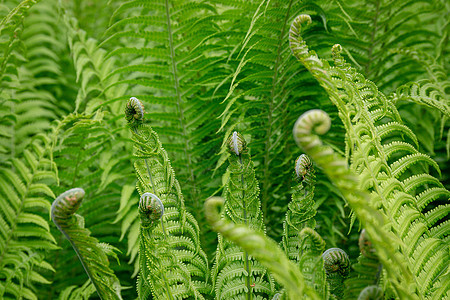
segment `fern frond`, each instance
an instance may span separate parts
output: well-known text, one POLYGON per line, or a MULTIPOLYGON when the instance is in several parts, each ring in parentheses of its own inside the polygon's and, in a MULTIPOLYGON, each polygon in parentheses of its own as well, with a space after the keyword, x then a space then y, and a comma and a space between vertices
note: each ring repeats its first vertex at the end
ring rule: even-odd
POLYGON ((291 201, 288 205, 288 209, 283 226, 283 233, 281 245, 289 259, 297 263, 308 285, 316 290, 320 297, 325 298, 327 292, 324 272, 323 267, 322 253, 325 247, 325 243, 321 237, 314 230, 316 223, 314 219, 316 212, 314 208, 314 169, 311 161, 308 156, 303 154, 296 160, 295 167, 296 180, 299 182, 294 188, 291 201))
MULTIPOLYGON (((107 242, 118 248, 126 248, 126 242, 119 243, 120 226, 112 223, 119 205, 120 194, 122 189, 121 184, 131 184, 134 178, 129 161, 129 154, 122 152, 122 147, 125 142, 116 143, 106 116, 100 112, 91 115, 81 114, 70 114, 56 124, 52 136, 52 145, 53 159, 57 165, 61 185, 53 187, 56 192, 61 193, 67 188, 74 185, 83 186, 86 193, 86 199, 78 213, 82 214, 88 227, 96 238, 103 242, 107 242)), ((52 264, 58 272, 54 275, 52 288, 41 292, 49 298, 56 297, 58 293, 68 287, 64 268, 70 268, 73 279, 71 285, 81 286, 85 281, 84 270, 78 261, 69 258, 73 251, 71 245, 61 240, 61 248, 53 258, 52 264)), ((125 265, 124 267, 112 266, 116 272, 120 269, 128 268, 131 275, 132 266, 125 265)), ((124 297, 131 297, 130 295, 124 294, 124 297)))
POLYGON ((14 76, 14 68, 15 70, 14 62, 23 61, 23 58, 21 54, 21 39, 20 37, 23 30, 23 21, 29 10, 32 6, 38 2, 38 0, 22 0, 17 6, 10 10, 8 14, 0 21, 0 34, 2 38, 0 57, 0 78, 2 83, 10 81, 11 75, 14 76), (13 72, 8 75, 9 70, 13 72), (5 75, 8 78, 4 78, 5 75))
MULTIPOLYGON (((261 184, 261 195, 262 209, 269 236, 275 236, 281 233, 281 224, 284 216, 274 209, 279 207, 283 212, 288 200, 290 184, 275 184, 286 180, 290 174, 289 162, 295 159, 295 153, 284 150, 294 146, 285 128, 294 122, 300 113, 317 105, 329 111, 333 109, 319 87, 289 53, 287 37, 291 20, 300 12, 306 10, 319 13, 323 12, 322 3, 315 1, 276 1, 250 1, 231 3, 224 1, 224 5, 234 6, 229 13, 233 16, 239 15, 240 23, 228 29, 236 36, 242 33, 242 38, 230 54, 228 60, 233 72, 228 91, 223 100, 226 106, 221 115, 222 123, 220 128, 228 128, 226 135, 237 127, 244 133, 252 136, 252 151, 256 169, 256 175, 261 184), (297 86, 308 86, 308 89, 298 89, 297 86), (314 97, 314 102, 309 100, 314 97)), ((325 32, 318 25, 314 30, 319 36, 325 32)), ((334 132, 342 134, 342 130, 334 132)), ((228 84, 228 80, 221 83, 228 84)))
POLYGON ((84 218, 76 213, 81 204, 85 194, 84 190, 80 188, 76 188, 67 191, 57 197, 52 205, 51 215, 54 223, 70 242, 85 270, 101 299, 122 299, 120 292, 121 288, 120 283, 114 273, 109 267, 109 262, 106 253, 110 252, 105 250, 96 238, 90 236, 90 231, 84 228, 84 218))
MULTIPOLYGON (((158 299, 184 298, 193 297, 203 298, 202 292, 207 293, 209 289, 208 280, 208 265, 206 255, 201 248, 199 238, 199 230, 196 220, 185 208, 184 201, 180 186, 169 161, 167 153, 162 147, 157 134, 147 125, 139 125, 130 122, 129 126, 133 134, 134 148, 134 154, 136 158, 135 167, 138 179, 137 188, 142 197, 147 193, 151 193, 161 201, 164 211, 159 225, 149 227, 150 223, 143 218, 141 209, 140 250, 140 277, 138 287, 138 291, 141 298, 146 298, 150 292, 158 299)), ((136 114, 136 109, 143 104, 136 98, 132 98, 129 103, 126 113, 127 120, 133 120, 135 114, 139 120, 144 118, 143 114, 136 114), (138 105, 130 105, 134 103, 138 105)))
MULTIPOLYGON (((125 88, 129 95, 136 95, 149 109, 152 114, 152 126, 160 135, 166 149, 172 157, 172 164, 183 184, 182 188, 189 208, 199 222, 204 219, 200 212, 202 199, 206 198, 211 190, 205 187, 210 186, 209 170, 213 169, 216 159, 203 159, 205 155, 209 155, 219 148, 219 140, 212 137, 219 127, 219 120, 210 118, 211 115, 217 115, 221 105, 213 104, 214 85, 210 83, 212 76, 218 76, 223 68, 223 58, 214 51, 221 51, 213 37, 219 29, 213 21, 213 17, 216 13, 213 6, 203 1, 164 1, 148 0, 146 1, 129 1, 119 6, 113 15, 110 26, 105 33, 105 39, 100 46, 111 48, 105 59, 115 59, 121 67, 110 70, 109 77, 118 79, 109 81, 107 91, 116 87, 125 88)), ((112 95, 110 102, 122 103, 123 97, 112 95)))
POLYGON ((218 209, 225 203, 221 197, 209 198, 205 204, 205 212, 207 219, 215 231, 219 232, 225 238, 235 243, 241 247, 269 270, 280 284, 286 288, 289 299, 302 299, 306 297, 313 299, 319 299, 316 293, 310 288, 306 284, 297 266, 289 260, 278 245, 272 240, 268 238, 259 230, 251 229, 248 225, 240 224, 235 224, 229 221, 223 220, 219 214, 218 209))
POLYGON ((1 280, 0 287, 0 297, 5 299, 16 298, 37 299, 33 286, 33 282, 44 284, 51 283, 41 275, 41 271, 55 271, 52 267, 44 261, 45 251, 57 249, 55 240, 49 229, 48 221, 43 217, 49 212, 50 207, 48 199, 55 196, 47 184, 57 181, 54 164, 47 158, 48 154, 47 150, 48 140, 44 137, 37 138, 24 150, 22 159, 15 158, 8 161, 9 167, 0 167, 0 188, 0 276, 1 280))
POLYGON ((445 51, 439 45, 446 34, 446 17, 444 12, 448 12, 448 6, 441 1, 429 2, 410 0, 394 0, 392 1, 370 1, 361 6, 359 1, 341 1, 332 5, 327 13, 334 18, 328 22, 337 29, 333 36, 333 40, 342 44, 351 58, 359 64, 360 70, 370 79, 377 83, 381 90, 386 93, 392 92, 399 86, 416 80, 424 76, 427 72, 421 63, 407 57, 399 52, 408 49, 413 49, 426 53, 436 53, 436 57, 443 54, 438 51, 445 51), (338 16, 341 20, 335 20, 338 16))
POLYGON ((90 280, 87 280, 85 284, 84 284, 80 287, 74 286, 70 286, 63 290, 60 294, 58 300, 75 300, 77 299, 88 300, 92 294, 94 294, 96 290, 94 286, 90 280))
MULTIPOLYGON (((230 154, 229 159, 230 164, 227 170, 229 177, 226 183, 224 195, 226 200, 224 208, 224 217, 236 224, 244 224, 255 231, 264 232, 265 228, 259 198, 259 190, 258 183, 255 177, 253 165, 246 142, 242 135, 235 131, 230 136, 227 141, 227 147, 230 154)), ((212 272, 212 277, 216 294, 219 299, 237 299, 241 297, 267 297, 272 294, 274 289, 272 280, 263 266, 257 261, 249 256, 246 250, 242 251, 239 247, 228 240, 219 235, 218 243, 214 266, 212 272), (239 254, 233 261, 229 254, 230 252, 239 254)))
MULTIPOLYGON (((382 293, 380 288, 377 285, 379 284, 382 273, 382 265, 378 258, 375 250, 365 230, 363 229, 360 234, 359 240, 358 242, 361 253, 356 264, 352 265, 352 269, 357 273, 353 277, 346 280, 345 282, 346 286, 345 295, 345 299, 367 299, 362 297, 367 294, 369 295, 376 291, 376 294, 382 293)), ((377 299, 376 296, 369 296, 377 299)))

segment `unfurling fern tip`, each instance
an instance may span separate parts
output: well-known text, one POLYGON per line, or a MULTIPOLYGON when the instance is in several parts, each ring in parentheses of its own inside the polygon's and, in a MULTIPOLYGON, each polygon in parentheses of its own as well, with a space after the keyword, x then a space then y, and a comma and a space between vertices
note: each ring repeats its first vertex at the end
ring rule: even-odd
POLYGON ((145 111, 144 107, 141 101, 135 97, 131 97, 127 103, 125 110, 125 117, 130 127, 137 127, 143 123, 145 111))

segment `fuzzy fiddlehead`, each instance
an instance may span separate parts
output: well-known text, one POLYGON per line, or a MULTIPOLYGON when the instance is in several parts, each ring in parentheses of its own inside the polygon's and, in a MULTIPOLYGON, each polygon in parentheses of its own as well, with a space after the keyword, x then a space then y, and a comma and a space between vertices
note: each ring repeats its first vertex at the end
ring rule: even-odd
MULTIPOLYGON (((219 233, 217 250, 212 274, 217 299, 232 299, 242 297, 249 299, 256 297, 269 297, 274 292, 274 284, 272 279, 265 268, 246 251, 219 233)), ((241 134, 234 131, 227 140, 227 148, 230 154, 228 172, 229 178, 225 186, 224 194, 226 201, 224 208, 224 217, 236 224, 243 224, 256 231, 263 233, 265 229, 259 198, 259 189, 254 170, 252 161, 248 152, 246 142, 241 134)))
POLYGON ((306 155, 302 153, 295 162, 295 169, 294 174, 297 184, 294 188, 291 201, 288 205, 288 209, 283 226, 282 247, 289 259, 298 263, 299 267, 303 274, 308 285, 316 289, 316 290, 323 299, 326 292, 325 275, 323 269, 323 263, 321 255, 325 247, 325 243, 318 233, 314 231, 316 223, 314 219, 316 212, 314 208, 314 170, 311 159, 306 155))
POLYGON ((143 124, 144 119, 145 109, 143 105, 140 101, 140 100, 135 97, 131 97, 126 106, 125 111, 125 117, 129 126, 132 128, 134 128, 138 127, 143 124))
POLYGON ((138 283, 138 291, 140 299, 146 299, 151 293, 155 299, 183 299, 191 297, 203 299, 202 293, 209 293, 208 276, 209 271, 206 255, 200 247, 198 224, 192 215, 186 211, 180 186, 169 160, 167 153, 162 146, 158 136, 151 127, 145 124, 144 107, 139 99, 132 97, 128 102, 125 109, 125 116, 133 136, 135 161, 134 165, 138 179, 137 188, 141 196, 139 207, 139 212, 141 220, 140 235, 140 273, 138 283))
POLYGON ((285 288, 288 299, 305 299, 305 297, 312 299, 320 299, 314 291, 314 290, 307 286, 301 273, 296 265, 287 258, 283 251, 275 242, 264 235, 263 232, 255 230, 244 224, 235 224, 220 217, 219 210, 224 204, 224 199, 217 197, 209 198, 205 203, 205 214, 208 221, 213 229, 218 232, 226 239, 236 244, 253 257, 269 270, 277 281, 285 288))
POLYGON ((100 243, 95 238, 90 236, 90 231, 84 228, 84 218, 76 214, 76 212, 80 206, 85 194, 84 190, 80 188, 74 188, 63 193, 56 198, 52 205, 51 212, 51 216, 53 221, 58 228, 70 242, 91 281, 95 287, 101 299, 122 299, 120 293, 121 287, 119 281, 112 270, 109 267, 109 262, 106 253, 115 256, 112 246, 100 243))
POLYGON ((242 135, 238 132, 234 131, 227 140, 227 147, 229 152, 236 155, 236 156, 240 156, 242 154, 247 152, 247 145, 245 140, 242 135))
POLYGON ((301 154, 297 159, 295 163, 295 168, 296 180, 301 183, 303 188, 309 188, 313 186, 314 182, 314 171, 312 162, 308 156, 304 154, 301 154))
POLYGON ((156 226, 156 221, 160 220, 164 213, 164 206, 159 198, 155 195, 151 193, 144 193, 141 197, 139 203, 139 209, 141 224, 143 228, 152 228, 156 226))
POLYGON ((344 280, 348 277, 350 270, 350 264, 348 256, 345 251, 339 248, 330 248, 324 252, 322 256, 324 261, 324 267, 326 274, 331 294, 335 295, 338 299, 342 299, 345 288, 344 284, 344 280))

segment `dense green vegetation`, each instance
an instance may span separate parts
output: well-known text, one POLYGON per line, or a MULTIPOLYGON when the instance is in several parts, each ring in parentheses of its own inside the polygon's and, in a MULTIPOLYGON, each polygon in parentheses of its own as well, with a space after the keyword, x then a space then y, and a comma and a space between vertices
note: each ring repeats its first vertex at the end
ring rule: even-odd
POLYGON ((194 0, 109 0, 2 0, 0 6, 0 299, 358 299, 450 299, 450 204, 450 85, 446 71, 449 67, 449 1, 385 0, 194 0))

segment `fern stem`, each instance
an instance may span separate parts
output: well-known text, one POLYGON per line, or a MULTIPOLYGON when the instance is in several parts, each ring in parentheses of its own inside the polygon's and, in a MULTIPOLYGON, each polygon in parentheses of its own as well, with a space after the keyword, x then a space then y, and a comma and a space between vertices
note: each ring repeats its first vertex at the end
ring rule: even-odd
POLYGON ((380 1, 377 1, 376 8, 376 14, 374 19, 372 28, 373 28, 371 35, 370 46, 369 50, 368 51, 368 62, 365 67, 365 74, 368 76, 370 76, 370 71, 371 63, 373 58, 372 57, 374 45, 373 46, 375 39, 375 35, 378 28, 377 26, 378 24, 378 19, 380 11, 380 1))
MULTIPOLYGON (((144 161, 146 166, 146 170, 150 180, 153 191, 154 194, 158 196, 159 196, 157 192, 153 178, 151 174, 147 159, 145 157, 144 161)), ((160 219, 160 220, 163 233, 165 238, 167 237, 167 236, 163 220, 164 216, 160 219)), ((138 134, 138 132, 136 127, 132 129, 134 131, 137 136, 138 134)), ((140 146, 143 151, 145 149, 141 146, 140 146)))
MULTIPOLYGON (((175 60, 175 52, 173 42, 169 6, 169 1, 165 0, 166 18, 168 34, 170 53, 171 62, 174 79, 174 86, 177 96, 177 104, 179 115, 180 126, 182 130, 184 141, 184 148, 185 156, 187 159, 187 167, 189 176, 190 184, 192 184, 192 191, 191 195, 195 196, 197 189, 195 183, 194 172, 192 168, 192 160, 191 155, 189 151, 188 136, 185 124, 184 123, 184 112, 182 104, 183 101, 181 96, 179 79, 178 74, 177 66, 175 60)), ((190 202, 194 207, 195 216, 198 220, 200 217, 199 213, 201 210, 201 206, 199 206, 199 201, 194 197, 190 202)))
MULTIPOLYGON (((244 250, 245 260, 245 266, 247 274, 246 279, 246 283, 248 291, 246 299, 250 300, 252 299, 251 286, 251 273, 248 252, 244 250)), ((245 199, 244 178, 244 174, 245 173, 241 172, 241 180, 243 208, 244 222, 245 225, 248 226, 247 213, 247 207, 245 199)), ((239 154, 239 161, 241 168, 242 169, 243 169, 243 165, 242 158, 241 154, 239 154)))
MULTIPOLYGON (((272 78, 272 85, 269 99, 268 100, 269 103, 268 120, 265 145, 264 164, 263 179, 264 177, 262 188, 263 192, 261 197, 262 205, 263 216, 267 216, 268 193, 270 189, 271 184, 269 172, 270 166, 269 155, 272 148, 271 142, 270 138, 272 133, 272 116, 274 109, 273 104, 274 106, 275 89, 278 78, 278 70, 281 58, 281 53, 283 42, 285 41, 284 36, 285 34, 290 12, 292 5, 293 0, 290 0, 288 8, 285 17, 282 30, 279 36, 278 41, 277 55, 274 67, 274 74, 272 78)), ((268 221, 267 217, 264 221, 268 221)))

